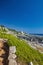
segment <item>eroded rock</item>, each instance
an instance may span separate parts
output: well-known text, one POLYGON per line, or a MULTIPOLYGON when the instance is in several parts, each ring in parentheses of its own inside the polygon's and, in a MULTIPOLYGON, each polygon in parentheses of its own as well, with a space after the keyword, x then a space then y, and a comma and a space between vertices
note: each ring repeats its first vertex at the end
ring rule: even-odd
POLYGON ((9 58, 8 56, 9 61, 9 65, 17 65, 16 58, 15 51, 16 53, 16 47, 15 46, 11 46, 9 49, 9 58))
POLYGON ((3 39, 0 39, 0 65, 8 65, 8 59, 9 51, 9 47, 7 43, 7 40, 3 39))

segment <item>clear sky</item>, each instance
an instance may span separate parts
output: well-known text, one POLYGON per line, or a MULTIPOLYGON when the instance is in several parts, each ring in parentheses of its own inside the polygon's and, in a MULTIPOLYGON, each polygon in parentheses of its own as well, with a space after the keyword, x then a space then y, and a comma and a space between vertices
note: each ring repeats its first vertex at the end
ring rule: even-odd
POLYGON ((29 33, 43 33, 43 0, 0 0, 0 25, 2 25, 2 24, 8 27, 18 29, 16 30, 20 30, 23 31, 21 30, 25 31, 29 33))

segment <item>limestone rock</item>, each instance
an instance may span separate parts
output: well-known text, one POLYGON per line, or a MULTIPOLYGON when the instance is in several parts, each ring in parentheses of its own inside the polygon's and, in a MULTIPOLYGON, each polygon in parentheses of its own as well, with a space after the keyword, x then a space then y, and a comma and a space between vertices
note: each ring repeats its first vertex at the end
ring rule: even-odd
POLYGON ((9 65, 17 65, 17 62, 15 60, 11 59, 10 58, 9 65))
POLYGON ((15 53, 16 51, 16 47, 15 46, 11 46, 9 49, 9 58, 8 56, 9 61, 9 65, 17 65, 17 63, 15 59, 16 57, 15 53))
POLYGON ((8 58, 9 59, 15 59, 17 56, 14 54, 10 54, 8 58))
POLYGON ((16 51, 16 47, 14 46, 10 46, 9 51, 9 53, 15 53, 16 51))
POLYGON ((29 65, 33 65, 33 63, 31 61, 29 65))

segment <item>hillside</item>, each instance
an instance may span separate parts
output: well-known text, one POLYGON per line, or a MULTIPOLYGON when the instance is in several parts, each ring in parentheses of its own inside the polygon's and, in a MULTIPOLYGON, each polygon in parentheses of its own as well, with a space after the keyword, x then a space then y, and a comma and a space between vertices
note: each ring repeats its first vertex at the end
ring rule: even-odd
POLYGON ((11 46, 16 46, 17 50, 16 52, 17 58, 17 62, 21 63, 19 64, 22 65, 28 65, 30 61, 32 61, 34 65, 38 65, 36 64, 41 65, 43 65, 43 54, 40 53, 29 46, 25 41, 18 38, 17 38, 11 34, 9 34, 1 33, 1 30, 0 32, 0 38, 3 38, 8 39, 8 44, 11 46))

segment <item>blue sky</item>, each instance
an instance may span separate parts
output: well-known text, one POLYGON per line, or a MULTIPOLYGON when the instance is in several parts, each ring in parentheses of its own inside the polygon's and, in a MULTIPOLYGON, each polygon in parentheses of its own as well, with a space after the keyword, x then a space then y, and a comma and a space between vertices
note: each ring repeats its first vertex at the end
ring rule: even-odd
POLYGON ((0 0, 0 25, 2 25, 2 24, 8 27, 13 28, 18 30, 25 31, 29 33, 43 33, 43 0, 0 0))

